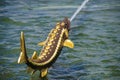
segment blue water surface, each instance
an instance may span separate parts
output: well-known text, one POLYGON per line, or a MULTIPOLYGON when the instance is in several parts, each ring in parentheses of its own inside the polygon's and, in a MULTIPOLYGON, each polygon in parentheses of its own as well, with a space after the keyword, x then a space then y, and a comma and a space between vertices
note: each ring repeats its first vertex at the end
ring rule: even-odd
MULTIPOLYGON (((77 16, 71 23, 71 28, 70 32, 69 37, 74 43, 76 48, 72 49, 71 49, 64 47, 61 53, 61 54, 53 66, 49 69, 48 74, 48 80, 120 80, 120 0, 90 0, 87 4, 77 16)), ((17 60, 19 56, 20 50, 20 43, 19 39, 21 30, 22 31, 24 31, 26 40, 27 53, 30 57, 33 53, 35 50, 39 53, 42 47, 37 45, 38 42, 45 40, 47 36, 50 31, 55 25, 57 22, 61 21, 66 17, 70 18, 76 10, 79 5, 84 1, 82 0, 28 0, 1 0, 0 3, 0 80, 38 80, 39 72, 37 72, 32 76, 26 72, 26 67, 28 67, 24 64, 17 64, 17 60)))

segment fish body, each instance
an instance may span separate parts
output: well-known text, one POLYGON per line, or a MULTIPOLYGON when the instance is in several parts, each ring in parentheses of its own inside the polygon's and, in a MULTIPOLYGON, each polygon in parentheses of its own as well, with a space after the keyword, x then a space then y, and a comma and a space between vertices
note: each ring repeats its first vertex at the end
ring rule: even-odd
POLYGON ((43 77, 45 77, 47 75, 48 69, 56 60, 60 54, 61 51, 64 45, 65 46, 71 48, 75 47, 74 46, 74 44, 69 38, 70 22, 68 19, 69 18, 66 18, 62 21, 57 23, 55 27, 52 29, 48 35, 47 39, 44 41, 37 44, 43 46, 42 50, 41 51, 39 56, 37 56, 36 50, 33 54, 31 58, 28 58, 26 51, 25 43, 24 34, 25 33, 21 32, 21 39, 20 37, 21 43, 21 53, 19 58, 18 59, 18 63, 22 63, 25 62, 28 66, 29 68, 27 69, 32 69, 32 73, 33 73, 37 70, 39 70, 41 72, 40 76, 43 77))

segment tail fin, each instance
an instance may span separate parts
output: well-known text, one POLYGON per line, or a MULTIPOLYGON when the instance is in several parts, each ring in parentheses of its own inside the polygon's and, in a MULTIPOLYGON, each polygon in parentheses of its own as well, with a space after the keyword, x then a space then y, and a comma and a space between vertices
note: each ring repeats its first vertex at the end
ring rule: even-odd
POLYGON ((26 63, 28 58, 27 56, 25 43, 24 34, 22 31, 21 34, 20 40, 21 46, 21 51, 20 55, 18 59, 18 63, 20 64, 21 63, 26 63))

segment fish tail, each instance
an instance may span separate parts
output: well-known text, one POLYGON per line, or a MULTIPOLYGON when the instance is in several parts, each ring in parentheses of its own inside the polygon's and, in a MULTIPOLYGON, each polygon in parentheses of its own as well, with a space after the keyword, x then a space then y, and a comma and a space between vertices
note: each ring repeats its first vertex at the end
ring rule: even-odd
POLYGON ((20 55, 18 59, 18 64, 22 63, 26 63, 28 60, 28 56, 27 56, 25 43, 24 32, 21 32, 20 40, 21 46, 21 50, 20 55))

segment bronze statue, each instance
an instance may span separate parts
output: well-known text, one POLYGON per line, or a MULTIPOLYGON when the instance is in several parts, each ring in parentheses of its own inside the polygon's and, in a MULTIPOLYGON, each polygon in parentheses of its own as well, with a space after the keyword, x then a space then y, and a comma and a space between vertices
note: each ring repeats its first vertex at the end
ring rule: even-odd
POLYGON ((64 45, 65 46, 71 48, 75 47, 74 46, 74 44, 69 38, 70 24, 70 20, 69 22, 68 18, 66 18, 62 21, 57 23, 55 27, 55 28, 52 29, 48 35, 47 39, 45 41, 38 43, 39 45, 43 46, 43 47, 39 55, 39 57, 36 52, 35 50, 31 58, 28 58, 26 50, 24 35, 24 34, 22 31, 21 34, 20 40, 21 44, 21 51, 20 55, 18 59, 18 63, 26 63, 28 67, 28 70, 31 70, 31 74, 32 74, 36 71, 39 70, 40 72, 40 77, 45 77, 47 75, 48 69, 56 60, 60 54, 61 51, 64 45))

